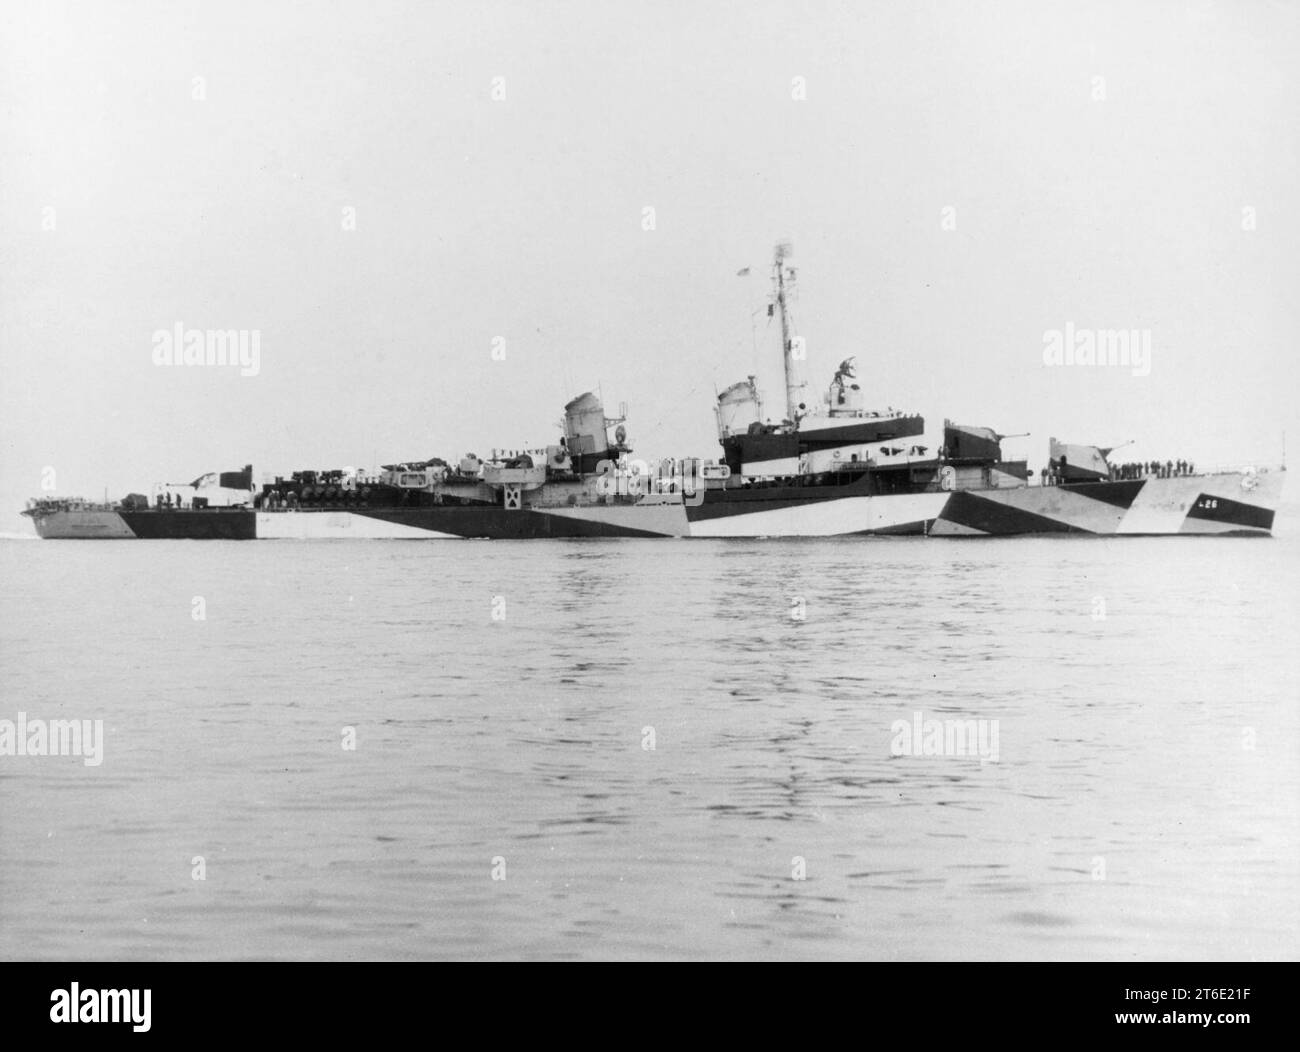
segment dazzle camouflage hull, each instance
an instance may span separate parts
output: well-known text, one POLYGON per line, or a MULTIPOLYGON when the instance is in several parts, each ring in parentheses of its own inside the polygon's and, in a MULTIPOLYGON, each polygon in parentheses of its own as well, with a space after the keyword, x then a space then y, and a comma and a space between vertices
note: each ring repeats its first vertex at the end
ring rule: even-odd
POLYGON ((850 486, 823 487, 792 485, 757 486, 731 492, 706 490, 692 498, 571 506, 455 506, 280 509, 271 511, 236 508, 194 510, 140 509, 55 510, 33 519, 41 537, 76 539, 419 539, 486 538, 502 539, 648 537, 730 538, 907 535, 947 538, 1040 535, 1270 535, 1280 495, 1282 472, 1249 475, 1233 473, 968 491, 883 495, 854 495, 850 486))

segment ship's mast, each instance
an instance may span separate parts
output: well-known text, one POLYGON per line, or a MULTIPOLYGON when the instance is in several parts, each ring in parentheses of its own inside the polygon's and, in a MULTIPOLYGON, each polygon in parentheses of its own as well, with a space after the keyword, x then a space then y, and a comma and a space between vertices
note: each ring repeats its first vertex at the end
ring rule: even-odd
POLYGON ((787 420, 797 424, 797 414, 802 384, 797 378, 793 355, 794 351, 787 308, 787 295, 794 280, 793 269, 787 275, 784 260, 792 254, 792 246, 787 241, 776 245, 774 262, 775 282, 775 298, 780 317, 787 402, 787 420), (787 280, 791 283, 788 287, 787 280))

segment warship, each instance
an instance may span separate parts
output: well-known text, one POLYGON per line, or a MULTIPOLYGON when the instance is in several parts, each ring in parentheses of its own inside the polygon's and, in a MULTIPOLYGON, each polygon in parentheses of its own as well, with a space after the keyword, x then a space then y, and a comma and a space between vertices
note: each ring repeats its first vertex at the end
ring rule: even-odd
POLYGON ((1041 535, 1270 535, 1286 470, 1249 467, 1198 473, 1187 463, 1112 464, 1113 448, 1049 439, 1048 463, 1035 477, 1025 460, 1004 457, 1002 435, 991 428, 944 421, 942 440, 927 441, 920 414, 866 408, 852 358, 843 360, 819 400, 809 399, 800 376, 804 343, 794 332, 789 304, 796 280, 788 242, 776 247, 767 313, 780 328, 785 384, 784 417, 775 423, 766 415, 754 375, 717 393, 714 409, 722 456, 640 460, 628 443, 625 407, 611 417, 596 393, 586 392, 566 404, 557 442, 544 447, 399 462, 373 470, 346 468, 301 470, 254 483, 253 469, 209 473, 182 485, 168 484, 112 502, 48 497, 30 501, 24 512, 43 539, 177 539, 700 538, 742 538, 895 535, 940 538, 1041 535))

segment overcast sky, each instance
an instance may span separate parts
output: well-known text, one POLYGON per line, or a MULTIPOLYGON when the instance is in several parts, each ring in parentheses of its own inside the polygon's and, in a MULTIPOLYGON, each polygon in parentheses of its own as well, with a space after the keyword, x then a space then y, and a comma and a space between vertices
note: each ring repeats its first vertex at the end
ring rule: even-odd
POLYGON ((21 531, 16 513, 52 466, 60 495, 113 496, 252 462, 258 474, 552 443, 565 400, 598 385, 611 412, 627 401, 637 454, 717 456, 713 393, 756 369, 774 417, 781 406, 779 342, 762 315, 772 244, 790 239, 799 276, 798 331, 807 339, 809 380, 822 389, 842 358, 856 354, 868 402, 1033 436, 1007 445, 1041 465, 1049 437, 1108 445, 1136 438, 1133 455, 1278 462, 1283 430, 1298 444, 1300 18, 1294 5, 1254 2, 977 3, 657 2, 125 2, 4 4, 0 38, 0 381, 3 385, 1 531, 21 531), (1044 332, 1065 327, 1150 330, 1151 370, 1044 366, 1044 332), (261 369, 154 365, 155 331, 185 328, 257 330, 261 369))

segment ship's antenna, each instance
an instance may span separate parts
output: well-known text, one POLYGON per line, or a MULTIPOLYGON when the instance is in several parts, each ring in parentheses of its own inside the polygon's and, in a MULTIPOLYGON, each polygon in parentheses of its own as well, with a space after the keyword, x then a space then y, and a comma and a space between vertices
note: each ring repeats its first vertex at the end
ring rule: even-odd
POLYGON ((781 242, 776 246, 774 266, 776 285, 776 301, 780 317, 787 400, 787 418, 793 423, 797 421, 798 392, 801 385, 796 380, 793 362, 793 350, 787 306, 787 295, 785 259, 792 254, 792 247, 789 242, 781 242))
MULTIPOLYGON (((757 328, 756 319, 762 307, 750 309, 751 302, 748 293, 747 286, 744 302, 749 313, 751 324, 751 350, 753 366, 757 372, 758 355, 757 346, 757 328)), ((752 270, 748 265, 735 272, 737 277, 748 278, 752 270)))

